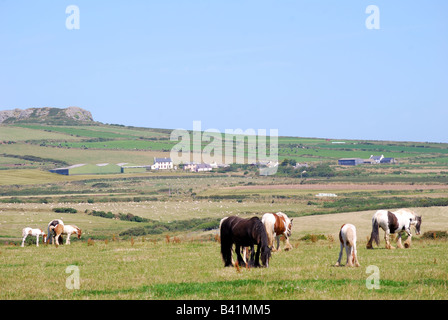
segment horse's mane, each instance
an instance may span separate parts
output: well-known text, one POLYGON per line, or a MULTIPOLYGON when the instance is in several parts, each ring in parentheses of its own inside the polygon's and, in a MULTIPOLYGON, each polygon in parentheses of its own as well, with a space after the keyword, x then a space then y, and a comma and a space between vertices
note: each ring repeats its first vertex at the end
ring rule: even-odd
POLYGON ((261 220, 257 217, 252 218, 252 219, 254 222, 254 229, 260 237, 260 239, 262 246, 268 245, 268 239, 265 227, 261 220))

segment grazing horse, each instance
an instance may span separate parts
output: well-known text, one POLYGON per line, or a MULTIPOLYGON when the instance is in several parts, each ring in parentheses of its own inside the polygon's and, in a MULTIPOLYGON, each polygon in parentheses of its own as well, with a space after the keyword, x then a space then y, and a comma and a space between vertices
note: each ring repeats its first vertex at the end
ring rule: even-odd
MULTIPOLYGON (((242 257, 245 263, 247 264, 247 256, 250 249, 246 247, 242 247, 241 249, 242 257)), ((221 226, 224 220, 225 220, 229 217, 225 217, 220 220, 219 229, 219 234, 221 234, 221 226)), ((235 264, 233 257, 233 254, 231 257, 231 261, 232 265, 236 265, 235 264)), ((232 250, 233 252, 233 247, 232 250)))
POLYGON ((370 239, 367 244, 367 249, 373 249, 372 243, 374 240, 376 244, 379 245, 379 227, 381 227, 385 232, 386 249, 396 249, 390 244, 389 237, 390 233, 398 233, 397 244, 398 248, 403 248, 401 241, 401 234, 403 230, 408 234, 408 238, 404 244, 407 249, 410 245, 412 236, 410 226, 415 225, 416 233, 419 236, 422 220, 421 216, 417 216, 415 213, 408 209, 400 209, 393 212, 386 210, 378 210, 374 215, 372 219, 372 230, 370 239))
POLYGON ((46 242, 47 234, 46 234, 40 229, 33 229, 29 227, 27 227, 22 230, 22 235, 23 239, 22 242, 21 247, 24 247, 24 243, 28 235, 35 236, 36 236, 36 246, 39 246, 39 236, 43 235, 42 236, 42 240, 44 243, 46 242))
MULTIPOLYGON (((62 220, 58 219, 53 219, 55 220, 50 221, 47 228, 48 239, 47 239, 49 244, 52 244, 55 240, 54 236, 55 234, 51 231, 59 224, 63 226, 64 226, 64 224, 62 220)), ((63 241, 62 236, 60 236, 58 240, 59 241, 62 243, 63 241)))
POLYGON ((82 231, 77 226, 71 225, 65 225, 59 224, 55 226, 50 226, 51 233, 52 232, 55 236, 55 244, 59 246, 59 242, 58 240, 61 234, 66 234, 67 236, 66 245, 70 244, 70 238, 71 234, 77 234, 78 239, 82 238, 81 237, 82 231))
POLYGON ((268 237, 269 245, 272 249, 274 251, 280 250, 279 239, 280 241, 280 235, 284 235, 286 239, 286 243, 285 250, 287 251, 293 248, 289 242, 289 238, 291 235, 292 223, 293 219, 289 219, 286 214, 280 212, 277 213, 267 213, 262 216, 262 221, 265 226, 268 237), (274 237, 276 238, 277 246, 273 248, 274 237))
POLYGON ((359 267, 360 265, 357 258, 357 254, 356 243, 357 239, 356 230, 355 226, 351 224, 342 225, 339 233, 340 247, 340 251, 338 260, 335 266, 340 266, 341 261, 343 252, 344 247, 347 255, 346 267, 350 267, 354 266, 359 267))
POLYGON ((249 219, 244 219, 236 216, 232 216, 222 220, 220 227, 221 249, 221 253, 226 267, 228 266, 232 266, 232 247, 235 243, 235 251, 237 255, 237 261, 240 266, 248 266, 241 255, 241 247, 250 247, 251 249, 250 260, 248 264, 250 266, 259 267, 261 266, 259 261, 261 253, 261 261, 264 267, 268 267, 271 254, 271 250, 268 244, 268 239, 264 225, 258 217, 254 217, 249 219), (257 245, 257 251, 254 250, 254 245, 257 245))

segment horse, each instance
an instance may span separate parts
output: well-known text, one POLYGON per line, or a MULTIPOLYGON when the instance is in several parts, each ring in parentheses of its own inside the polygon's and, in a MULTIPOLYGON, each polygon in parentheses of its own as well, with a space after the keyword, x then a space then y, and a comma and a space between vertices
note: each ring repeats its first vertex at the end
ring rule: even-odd
MULTIPOLYGON (((250 250, 250 249, 246 247, 242 247, 241 249, 242 257, 245 263, 247 264, 247 257, 250 250)), ((224 220, 225 220, 229 217, 225 217, 220 220, 219 229, 219 234, 221 234, 221 226, 224 220)), ((233 254, 231 257, 231 264, 234 265, 235 265, 234 259, 233 258, 233 254)), ((233 247, 232 250, 233 252, 233 247)))
POLYGON ((340 247, 340 251, 338 260, 335 266, 340 266, 341 261, 343 253, 344 247, 347 255, 346 267, 350 267, 354 266, 359 267, 360 265, 358 261, 357 255, 356 242, 357 241, 356 228, 353 224, 343 224, 340 229, 339 233, 340 247))
POLYGON ((82 231, 77 226, 71 225, 65 225, 59 224, 55 226, 50 226, 50 229, 53 234, 54 232, 55 238, 55 244, 59 246, 59 242, 58 240, 61 234, 66 234, 67 236, 66 245, 70 244, 70 236, 73 234, 77 234, 78 239, 82 238, 81 237, 82 231))
POLYGON ((261 267, 260 262, 260 253, 263 267, 268 267, 271 254, 271 250, 268 244, 268 239, 264 225, 258 217, 253 217, 249 219, 245 219, 235 216, 231 216, 221 221, 220 229, 221 247, 221 252, 225 265, 225 267, 232 266, 232 247, 235 243, 235 251, 237 255, 237 261, 240 266, 244 267, 246 266, 261 267), (246 264, 241 255, 241 247, 251 247, 250 261, 246 264), (254 245, 257 245, 257 251, 254 250, 254 245))
POLYGON ((420 229, 422 221, 422 217, 417 215, 412 211, 408 209, 400 209, 393 212, 386 210, 378 210, 372 218, 372 230, 370 239, 367 244, 367 249, 373 249, 372 243, 374 240, 376 244, 379 245, 379 227, 381 227, 385 232, 386 249, 396 249, 390 244, 389 235, 394 233, 398 233, 397 244, 398 248, 403 248, 401 241, 401 234, 403 230, 408 234, 408 238, 405 243, 406 248, 410 247, 412 235, 410 229, 412 225, 415 227, 416 235, 420 235, 420 229))
POLYGON ((285 250, 287 251, 293 248, 289 242, 289 238, 291 235, 292 223, 293 219, 289 219, 286 214, 280 212, 275 213, 265 213, 262 218, 262 221, 265 226, 268 237, 269 242, 269 246, 275 251, 280 250, 279 239, 280 241, 280 235, 284 235, 286 239, 286 243, 285 250), (273 248, 274 236, 277 242, 277 246, 273 248))
POLYGON ((35 229, 28 227, 22 229, 22 235, 23 239, 22 242, 21 247, 24 247, 24 243, 28 235, 35 236, 36 236, 36 246, 39 246, 39 236, 43 235, 42 236, 42 240, 45 244, 47 238, 47 234, 46 234, 40 229, 35 229))
MULTIPOLYGON (((64 226, 64 224, 62 220, 58 219, 53 219, 55 220, 50 221, 47 228, 47 232, 48 236, 47 240, 49 244, 52 244, 55 239, 54 238, 54 233, 51 231, 59 224, 63 226, 64 226)), ((58 241, 63 242, 62 236, 59 236, 59 237, 58 241)))

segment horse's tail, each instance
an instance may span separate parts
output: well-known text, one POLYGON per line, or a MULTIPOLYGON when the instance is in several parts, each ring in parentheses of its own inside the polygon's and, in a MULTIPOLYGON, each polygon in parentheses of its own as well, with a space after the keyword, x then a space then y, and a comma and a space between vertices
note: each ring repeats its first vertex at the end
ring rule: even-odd
POLYGON ((229 227, 230 229, 229 223, 225 223, 227 219, 228 218, 221 219, 220 228, 221 251, 222 258, 224 262, 226 267, 228 266, 232 266, 232 242, 231 237, 229 231, 229 227))
POLYGON ((372 220, 372 230, 370 239, 368 243, 367 244, 367 248, 369 249, 373 248, 372 243, 372 241, 376 241, 375 242, 378 247, 380 239, 379 238, 379 226, 376 215, 374 216, 372 220))

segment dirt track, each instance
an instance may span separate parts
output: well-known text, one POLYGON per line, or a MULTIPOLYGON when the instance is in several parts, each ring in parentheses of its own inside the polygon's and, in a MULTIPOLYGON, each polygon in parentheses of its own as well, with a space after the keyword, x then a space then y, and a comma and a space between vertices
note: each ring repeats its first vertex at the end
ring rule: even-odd
POLYGON ((223 189, 243 190, 260 189, 286 189, 309 190, 413 190, 448 189, 448 185, 425 185, 393 184, 290 184, 286 185, 257 185, 243 186, 227 187, 223 189))

